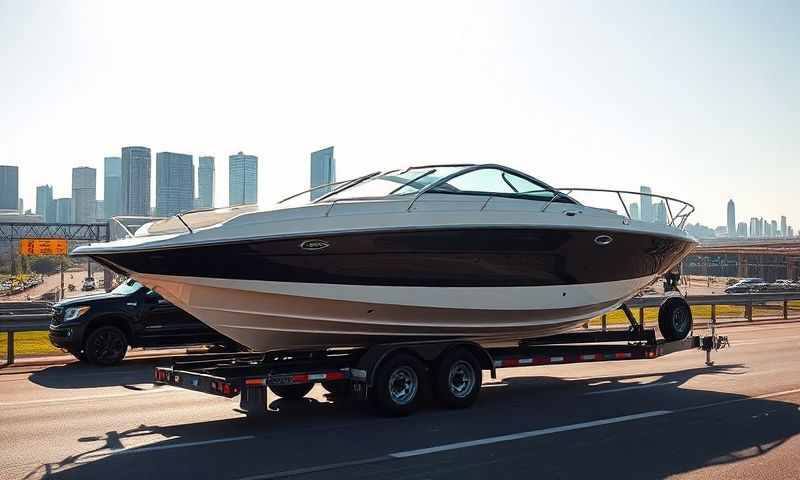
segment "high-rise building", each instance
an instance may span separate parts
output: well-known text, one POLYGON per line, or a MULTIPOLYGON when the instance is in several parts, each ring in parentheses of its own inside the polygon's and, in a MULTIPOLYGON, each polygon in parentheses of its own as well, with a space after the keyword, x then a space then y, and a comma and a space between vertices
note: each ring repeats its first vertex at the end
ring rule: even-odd
POLYGON ((18 170, 18 166, 8 166, 0 165, 0 210, 19 210, 18 197, 19 199, 18 170))
POLYGON ((72 202, 72 198, 60 198, 55 200, 56 218, 56 223, 74 223, 72 202))
POLYGON ((667 209, 665 204, 663 200, 658 203, 654 205, 655 209, 655 215, 654 222, 666 224, 667 222, 667 209))
POLYGON ((787 237, 787 220, 786 216, 781 216, 780 236, 785 237, 787 237))
POLYGON ((640 210, 641 216, 641 220, 647 222, 651 222, 655 220, 654 215, 652 198, 651 194, 652 194, 650 187, 644 186, 640 186, 640 200, 641 206, 640 210))
POLYGON ((193 210, 194 186, 193 155, 170 152, 157 152, 156 157, 156 216, 172 216, 178 213, 193 210))
POLYGON ((778 224, 776 220, 772 220, 770 223, 770 237, 777 237, 779 234, 778 228, 778 224))
POLYGON ((19 213, 20 214, 24 214, 24 201, 22 197, 19 197, 18 200, 18 205, 17 210, 19 213))
POLYGON ((639 220, 641 219, 639 209, 639 204, 635 203, 631 203, 629 206, 629 213, 631 217, 631 219, 635 220, 639 220))
POLYGON ((787 226, 787 237, 789 238, 793 238, 794 236, 794 232, 792 227, 791 226, 787 226))
POLYGON ((198 158, 198 187, 197 208, 213 208, 214 204, 215 169, 213 156, 203 156, 198 158))
POLYGON ((109 219, 114 216, 122 215, 122 187, 121 182, 122 162, 121 157, 104 157, 104 198, 103 202, 104 208, 102 215, 97 218, 105 218, 109 219))
POLYGON ((758 219, 754 217, 750 217, 749 231, 749 235, 751 238, 755 238, 759 236, 758 231, 758 219))
POLYGON ((73 217, 75 223, 91 223, 96 221, 96 169, 89 167, 77 167, 72 169, 72 183, 73 217))
POLYGON ((241 152, 237 154, 229 156, 229 205, 232 206, 246 204, 253 204, 257 203, 257 196, 258 158, 253 155, 246 155, 241 152))
POLYGON ((738 238, 739 237, 746 238, 748 235, 748 227, 747 223, 743 222, 739 222, 737 226, 736 234, 738 238))
POLYGON ((727 229, 729 237, 736 237, 736 227, 735 206, 734 202, 731 198, 727 205, 727 229))
POLYGON ((53 200, 52 185, 42 185, 36 187, 36 197, 35 214, 42 216, 43 221, 48 222, 54 221, 55 213, 53 210, 53 200))
POLYGON ((105 214, 105 204, 104 200, 97 200, 95 203, 95 221, 100 222, 106 219, 105 214))
POLYGON ((151 152, 149 148, 138 146, 122 147, 121 154, 121 213, 125 215, 149 216, 151 212, 150 190, 151 170, 151 152))
MULTIPOLYGON (((311 153, 310 158, 310 188, 335 182, 335 168, 334 147, 332 146, 327 148, 317 151, 311 153)), ((333 188, 329 186, 310 191, 310 197, 312 201, 330 192, 333 188)))

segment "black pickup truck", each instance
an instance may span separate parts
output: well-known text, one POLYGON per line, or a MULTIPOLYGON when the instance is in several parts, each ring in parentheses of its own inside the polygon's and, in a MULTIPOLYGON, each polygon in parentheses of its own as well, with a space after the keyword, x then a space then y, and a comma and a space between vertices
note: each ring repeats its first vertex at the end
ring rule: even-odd
POLYGON ((180 347, 194 345, 210 345, 220 349, 234 351, 240 348, 235 342, 210 328, 189 314, 168 302, 155 292, 132 280, 128 280, 109 293, 65 300, 55 305, 53 318, 49 330, 50 341, 57 347, 67 350, 79 360, 101 365, 111 365, 119 363, 125 357, 128 347, 180 347))

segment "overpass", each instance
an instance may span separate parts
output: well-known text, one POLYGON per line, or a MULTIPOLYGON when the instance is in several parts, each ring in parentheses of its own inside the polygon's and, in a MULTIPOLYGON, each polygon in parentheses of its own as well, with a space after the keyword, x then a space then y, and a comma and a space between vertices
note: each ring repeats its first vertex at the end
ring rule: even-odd
POLYGON ((744 239, 721 239, 702 240, 700 245, 683 261, 683 270, 684 274, 741 277, 758 277, 771 281, 782 278, 796 280, 800 274, 800 238, 744 239))

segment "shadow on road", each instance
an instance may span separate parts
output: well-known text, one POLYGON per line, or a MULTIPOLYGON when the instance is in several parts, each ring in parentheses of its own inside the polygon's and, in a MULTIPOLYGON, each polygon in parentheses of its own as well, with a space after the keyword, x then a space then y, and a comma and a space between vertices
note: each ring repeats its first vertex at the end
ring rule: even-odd
POLYGON ((643 374, 572 380, 545 376, 509 378, 494 388, 485 388, 478 403, 470 410, 447 411, 432 407, 404 419, 374 418, 362 403, 276 400, 270 404, 272 411, 260 420, 242 418, 169 426, 143 425, 123 431, 91 432, 75 440, 90 446, 86 451, 34 469, 26 478, 118 478, 150 476, 180 478, 231 478, 383 456, 393 452, 559 426, 656 410, 672 410, 671 414, 636 421, 551 434, 542 437, 401 460, 393 459, 321 473, 319 478, 357 476, 389 478, 401 467, 404 475, 425 474, 426 478, 483 478, 515 471, 536 471, 540 478, 573 478, 618 476, 621 471, 629 478, 661 478, 716 464, 730 463, 771 452, 800 431, 800 413, 796 404, 773 399, 753 399, 740 395, 702 390, 686 383, 697 377, 709 375, 722 378, 742 374, 740 364, 645 375, 658 378, 662 386, 609 395, 585 395, 593 390, 638 386, 643 374), (118 454, 132 438, 154 437, 145 447, 165 447, 140 453, 118 454), (181 445, 249 435, 253 439, 209 445, 181 445))
POLYGON ((117 366, 105 367, 94 366, 79 362, 74 362, 62 365, 48 367, 30 374, 29 380, 37 385, 49 388, 62 389, 73 389, 118 386, 152 382, 153 378, 153 367, 171 364, 175 358, 143 358, 141 359, 130 359, 117 366))

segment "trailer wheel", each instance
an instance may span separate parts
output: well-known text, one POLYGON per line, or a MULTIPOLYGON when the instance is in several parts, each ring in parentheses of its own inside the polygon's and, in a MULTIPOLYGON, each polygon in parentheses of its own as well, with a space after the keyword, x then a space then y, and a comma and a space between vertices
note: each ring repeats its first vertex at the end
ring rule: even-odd
POLYGON ((303 398, 307 394, 308 394, 313 387, 313 383, 309 383, 305 384, 281 385, 272 385, 268 388, 277 396, 287 400, 298 400, 303 398))
POLYGON ((376 373, 372 398, 373 403, 380 413, 390 416, 399 416, 408 415, 418 408, 422 395, 425 367, 416 357, 404 353, 400 353, 385 359, 376 373))
POLYGON ((454 409, 470 407, 476 400, 480 391, 482 371, 479 362, 470 351, 460 348, 447 353, 442 357, 434 374, 433 385, 437 400, 445 407, 454 409))
POLYGON ((677 297, 673 297, 664 302, 659 309, 659 328, 661 333, 665 340, 669 341, 682 340, 692 331, 693 322, 691 310, 688 304, 683 298, 677 297))

